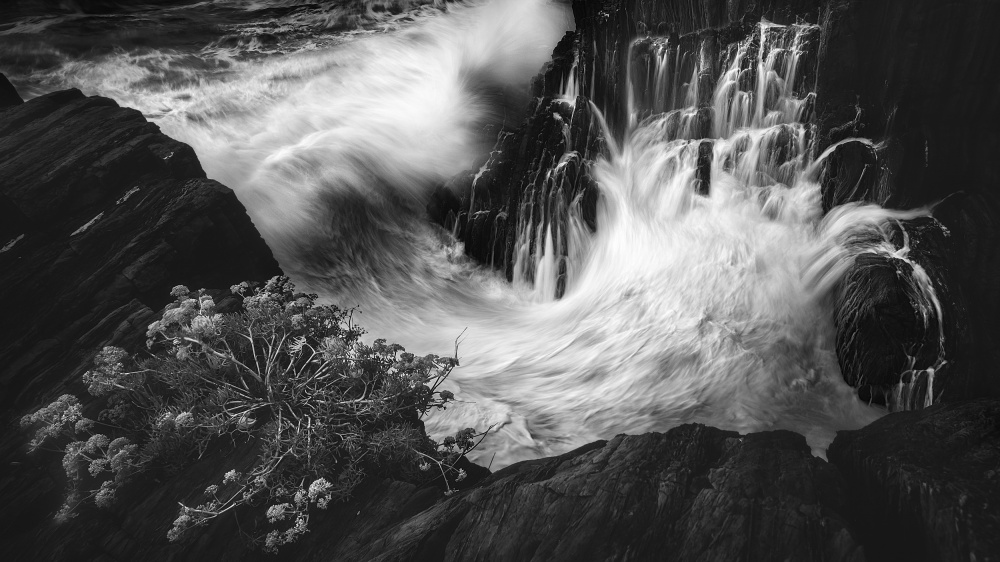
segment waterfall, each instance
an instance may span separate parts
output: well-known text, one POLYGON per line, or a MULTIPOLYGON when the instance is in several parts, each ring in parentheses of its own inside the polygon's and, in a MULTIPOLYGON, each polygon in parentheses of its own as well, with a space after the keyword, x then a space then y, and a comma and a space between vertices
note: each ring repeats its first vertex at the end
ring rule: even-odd
MULTIPOLYGON (((836 145, 817 157, 812 140, 816 135, 806 117, 815 98, 800 75, 801 63, 820 31, 816 25, 781 26, 763 21, 758 34, 735 45, 710 97, 700 93, 703 58, 688 55, 671 37, 641 37, 630 43, 626 89, 629 126, 622 145, 592 164, 582 159, 569 138, 556 166, 543 170, 544 181, 523 196, 515 253, 514 276, 534 302, 546 302, 566 316, 551 329, 569 332, 562 340, 566 350, 594 345, 607 354, 622 346, 615 362, 597 353, 585 354, 587 367, 569 368, 575 377, 541 366, 554 357, 539 357, 531 389, 561 386, 545 396, 561 400, 561 406, 532 404, 552 417, 549 425, 590 429, 595 437, 618 431, 658 429, 683 421, 698 421, 743 430, 783 427, 803 432, 818 451, 832 436, 832 428, 858 427, 880 414, 861 405, 842 381, 834 353, 831 300, 855 257, 864 253, 888 253, 907 260, 907 246, 898 249, 890 242, 887 224, 926 214, 926 210, 891 211, 872 205, 849 204, 823 215, 819 174, 836 145), (591 166, 601 192, 596 232, 584 224, 570 181, 591 166)), ((911 408, 919 395, 927 406, 934 401, 931 380, 944 361, 941 307, 929 277, 918 264, 911 262, 913 273, 909 280, 925 325, 939 328, 939 362, 923 370, 911 365, 890 402, 891 409, 911 408)), ((559 98, 575 105, 575 77, 570 77, 559 98)))

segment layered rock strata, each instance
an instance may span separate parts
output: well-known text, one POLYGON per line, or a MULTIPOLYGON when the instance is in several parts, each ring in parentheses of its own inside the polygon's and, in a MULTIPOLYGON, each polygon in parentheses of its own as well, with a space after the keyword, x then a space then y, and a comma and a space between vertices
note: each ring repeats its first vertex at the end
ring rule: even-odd
POLYGON ((3 431, 0 453, 5 468, 0 487, 6 508, 0 518, 7 538, 51 525, 52 508, 61 502, 61 477, 51 455, 25 458, 23 433, 16 430, 18 417, 66 392, 86 396, 81 379, 99 348, 110 344, 138 350, 145 338, 145 328, 168 301, 170 288, 181 283, 196 288, 220 288, 248 279, 264 279, 281 272, 233 191, 207 178, 191 148, 165 136, 136 110, 122 108, 110 99, 86 96, 74 89, 0 107, 0 310, 0 408, 3 431))

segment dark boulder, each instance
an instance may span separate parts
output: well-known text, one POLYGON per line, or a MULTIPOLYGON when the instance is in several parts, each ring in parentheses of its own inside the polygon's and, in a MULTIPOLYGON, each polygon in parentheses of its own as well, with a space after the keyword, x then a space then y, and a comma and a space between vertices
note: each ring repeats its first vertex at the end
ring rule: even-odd
MULTIPOLYGON (((802 436, 784 430, 744 436, 699 425, 686 425, 662 434, 617 437, 608 442, 599 441, 560 456, 518 463, 487 477, 473 486, 449 496, 436 485, 421 486, 375 477, 362 482, 348 503, 334 504, 310 517, 310 532, 281 551, 281 559, 357 561, 480 560, 512 561, 533 560, 812 560, 865 561, 854 527, 845 519, 847 491, 835 468, 812 455, 802 436)), ((12 552, 26 559, 269 560, 274 557, 249 547, 243 534, 252 532, 253 513, 219 519, 181 543, 167 543, 165 536, 179 501, 196 501, 203 488, 218 479, 219 465, 239 467, 253 460, 253 447, 241 446, 212 454, 180 474, 137 490, 138 484, 111 511, 85 508, 82 516, 69 524, 35 527, 12 552)))
POLYGON ((860 430, 839 432, 827 455, 849 484, 852 517, 871 560, 975 560, 981 562, 1000 559, 1000 401, 992 398, 937 405, 923 410, 891 414, 860 430))
POLYGON ((697 425, 686 425, 662 434, 617 437, 608 442, 597 442, 561 456, 519 463, 493 474, 476 488, 439 503, 415 515, 330 552, 329 560, 686 560, 864 560, 864 555, 841 513, 845 509, 843 484, 835 469, 811 455, 802 437, 789 432, 770 432, 745 436, 697 425))
POLYGON ((172 285, 185 284, 195 287, 226 287, 243 279, 258 279, 278 272, 273 258, 231 190, 206 178, 192 148, 167 137, 135 110, 119 108, 111 99, 83 96, 79 91, 69 90, 43 96, 0 114, 0 189, 4 213, 16 217, 17 230, 6 227, 0 242, 0 302, 7 320, 0 329, 0 384, 3 388, 3 407, 29 407, 73 375, 100 342, 112 334, 96 328, 115 315, 115 325, 140 310, 157 310, 167 302, 172 285), (61 350, 54 354, 35 349, 42 344, 61 350))
POLYGON ((843 295, 836 319, 838 328, 838 353, 844 378, 851 385, 857 387, 869 386, 888 387, 897 383, 900 374, 908 368, 908 353, 912 353, 907 343, 921 338, 919 311, 913 305, 907 279, 912 276, 912 266, 901 259, 873 254, 863 254, 856 259, 844 282, 843 295))
POLYGON ((1000 381, 993 368, 1000 362, 1000 349, 994 344, 1000 337, 997 264, 1000 260, 996 219, 1000 210, 1000 172, 991 163, 1000 145, 995 124, 1000 121, 1000 98, 997 94, 997 79, 991 69, 1000 66, 1000 56, 994 31, 1000 23, 1000 3, 966 0, 945 4, 931 0, 891 3, 855 0, 824 3, 822 49, 816 85, 816 120, 820 150, 850 136, 884 141, 877 158, 878 178, 871 176, 871 154, 849 153, 836 154, 831 166, 838 180, 824 185, 824 202, 871 201, 893 208, 912 208, 936 204, 933 213, 953 239, 940 267, 926 266, 950 292, 943 301, 945 317, 963 320, 948 374, 939 381, 945 384, 942 399, 971 398, 985 393, 1000 397, 1000 381))
POLYGON ((968 318, 961 299, 948 281, 947 261, 954 245, 949 232, 935 219, 923 217, 889 224, 886 252, 860 254, 846 275, 836 302, 837 352, 843 376, 848 383, 858 388, 863 399, 889 406, 891 410, 919 408, 963 391, 951 385, 954 362, 961 364, 963 354, 968 353, 966 329, 968 318))

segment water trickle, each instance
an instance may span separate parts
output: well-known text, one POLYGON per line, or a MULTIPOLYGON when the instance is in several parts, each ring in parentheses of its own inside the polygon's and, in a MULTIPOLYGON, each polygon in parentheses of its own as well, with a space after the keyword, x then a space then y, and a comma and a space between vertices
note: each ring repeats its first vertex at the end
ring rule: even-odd
POLYGON ((922 265, 911 259, 910 235, 903 225, 899 225, 903 238, 902 245, 897 249, 893 246, 884 244, 873 248, 873 252, 882 252, 907 264, 911 269, 911 274, 904 277, 913 306, 918 313, 925 331, 934 330, 936 336, 934 342, 937 348, 934 363, 923 368, 919 367, 918 350, 908 350, 908 367, 901 375, 899 381, 891 390, 887 397, 887 405, 890 411, 910 410, 933 405, 935 398, 934 377, 948 362, 945 356, 945 337, 943 309, 934 284, 926 270, 922 265))

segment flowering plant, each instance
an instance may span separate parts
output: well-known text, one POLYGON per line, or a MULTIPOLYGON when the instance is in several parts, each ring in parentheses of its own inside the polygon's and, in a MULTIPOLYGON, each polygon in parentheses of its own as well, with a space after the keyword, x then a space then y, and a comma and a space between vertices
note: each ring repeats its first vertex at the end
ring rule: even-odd
POLYGON ((181 466, 195 456, 200 457, 222 436, 247 436, 257 444, 259 455, 252 467, 231 468, 205 490, 203 504, 182 505, 167 538, 179 541, 191 529, 244 506, 266 505, 266 520, 277 527, 256 539, 270 552, 306 533, 311 509, 324 509, 333 501, 346 499, 364 476, 375 470, 417 481, 434 465, 450 495, 452 482, 462 481, 467 475, 454 464, 486 435, 469 428, 438 443, 424 436, 419 418, 431 409, 445 407, 455 396, 438 388, 458 362, 456 358, 412 355, 400 346, 376 339, 371 345, 362 342, 363 331, 351 322, 351 311, 316 303, 317 296, 296 292, 289 279, 277 276, 258 289, 244 283, 232 287, 232 292, 243 297, 243 311, 220 315, 211 296, 179 286, 172 290, 175 300, 147 332, 150 356, 138 361, 121 349, 106 346, 96 357, 95 368, 83 376, 91 394, 107 398, 107 407, 95 421, 83 417, 80 402, 69 394, 21 420, 24 426, 38 427, 30 446, 35 449, 48 439, 68 435, 64 463, 71 487, 61 514, 68 517, 85 498, 93 497, 98 505, 108 505, 129 476, 156 466, 181 466), (83 464, 92 477, 110 472, 111 477, 85 493, 83 464), (115 438, 91 431, 100 423, 122 434, 115 438), (77 435, 92 433, 86 440, 76 440, 77 435))

